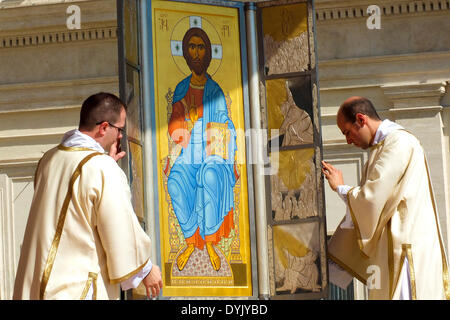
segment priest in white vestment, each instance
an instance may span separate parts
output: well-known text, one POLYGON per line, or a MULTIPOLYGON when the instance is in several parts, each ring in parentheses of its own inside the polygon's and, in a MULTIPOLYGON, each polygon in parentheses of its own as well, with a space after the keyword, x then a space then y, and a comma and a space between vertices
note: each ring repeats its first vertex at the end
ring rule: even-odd
MULTIPOLYGON (((416 137, 400 126, 388 120, 381 121, 372 104, 368 99, 361 97, 351 97, 342 104, 337 115, 337 125, 346 137, 348 143, 370 151, 368 160, 365 165, 359 186, 353 187, 345 185, 341 171, 323 161, 323 172, 333 190, 337 192, 347 205, 347 212, 328 245, 328 255, 331 260, 354 277, 366 284, 369 290, 369 299, 450 299, 448 266, 439 224, 427 162, 423 149, 416 137)), ((331 281, 334 274, 330 271, 331 281)))
POLYGON ((66 133, 60 145, 46 152, 39 162, 35 176, 35 191, 28 219, 15 281, 13 299, 120 299, 119 283, 123 290, 135 288, 142 282, 145 286, 149 297, 158 295, 162 286, 161 273, 159 267, 150 261, 151 252, 150 239, 140 225, 131 205, 131 194, 126 176, 116 161, 124 156, 124 152, 117 152, 117 145, 125 125, 126 117, 126 107, 116 96, 106 93, 99 93, 86 99, 81 109, 79 130, 73 130, 66 133))

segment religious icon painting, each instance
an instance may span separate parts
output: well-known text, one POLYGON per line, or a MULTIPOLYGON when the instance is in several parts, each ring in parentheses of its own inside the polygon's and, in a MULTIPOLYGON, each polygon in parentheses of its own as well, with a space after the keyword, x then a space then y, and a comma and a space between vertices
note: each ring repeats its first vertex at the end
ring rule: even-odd
POLYGON ((245 157, 245 140, 238 138, 244 130, 243 101, 239 28, 239 12, 237 8, 161 1, 152 1, 156 134, 157 144, 160 236, 163 279, 163 295, 168 296, 252 296, 247 179, 245 157))

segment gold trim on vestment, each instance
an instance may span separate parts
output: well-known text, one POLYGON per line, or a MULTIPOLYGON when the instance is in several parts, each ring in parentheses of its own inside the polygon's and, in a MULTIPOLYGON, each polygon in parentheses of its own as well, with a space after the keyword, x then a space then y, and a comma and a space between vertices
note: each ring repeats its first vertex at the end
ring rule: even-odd
MULTIPOLYGON (((413 260, 411 248, 411 244, 402 244, 402 251, 400 259, 400 264, 399 269, 397 273, 397 280, 395 285, 395 289, 397 287, 406 258, 408 259, 408 264, 410 279, 411 295, 411 299, 413 300, 417 300, 415 274, 413 263, 413 260)), ((392 301, 394 293, 394 292, 389 293, 392 301)))
POLYGON ((97 278, 97 274, 92 272, 89 272, 88 276, 88 280, 87 280, 81 296, 80 300, 85 300, 91 286, 92 284, 93 286, 93 300, 96 300, 97 290, 97 284, 96 282, 97 278))
POLYGON ((351 275, 356 278, 361 282, 366 285, 367 279, 365 279, 356 272, 353 269, 330 253, 328 251, 327 255, 329 259, 330 259, 341 267, 351 275))
POLYGON ((443 245, 439 227, 439 223, 437 211, 435 204, 435 200, 431 182, 428 165, 427 160, 425 154, 424 156, 425 165, 426 167, 428 180, 430 193, 433 207, 435 216, 436 224, 441 252, 442 261, 443 275, 444 291, 446 300, 450 300, 450 292, 449 279, 448 268, 445 251, 443 245))
POLYGON ((90 273, 90 275, 93 279, 93 300, 97 300, 97 274, 93 273, 90 273))
POLYGON ((413 259, 411 247, 411 244, 403 244, 402 247, 402 252, 403 250, 406 252, 407 260, 408 258, 409 271, 411 282, 411 296, 412 300, 417 300, 416 290, 416 286, 415 275, 413 259))
POLYGON ((81 173, 81 169, 85 163, 93 157, 98 155, 102 155, 102 153, 94 152, 85 157, 78 165, 71 177, 69 184, 68 190, 62 206, 57 225, 55 235, 52 242, 47 259, 42 277, 40 289, 40 300, 43 300, 47 284, 51 273, 58 248, 62 233, 68 208, 72 195, 73 185, 81 173))
POLYGON ((37 174, 39 166, 41 162, 42 158, 38 161, 38 163, 36 167, 34 179, 34 190, 36 190, 37 178, 37 174))
POLYGON ((391 218, 390 218, 387 223, 387 228, 388 252, 388 259, 389 279, 389 294, 392 300, 394 292, 394 253, 393 240, 391 228, 391 218))
MULTIPOLYGON (((396 276, 397 281, 396 282, 396 287, 397 285, 402 271, 406 256, 406 251, 402 244, 402 251, 400 259, 400 266, 397 272, 397 278, 396 276)), ((393 297, 393 292, 390 292, 390 298, 392 301, 393 297)))
POLYGON ((57 146, 58 149, 64 151, 95 151, 97 150, 89 148, 83 147, 68 147, 61 144, 57 146))
POLYGON ((149 260, 148 258, 147 261, 135 270, 122 277, 114 279, 110 279, 110 283, 112 284, 116 284, 122 282, 135 275, 143 269, 149 260))
POLYGON ((385 140, 384 138, 383 140, 376 144, 369 147, 370 151, 372 151, 377 148, 383 145, 385 140))
POLYGON ((85 300, 90 287, 91 287, 92 282, 92 278, 89 276, 81 295, 80 300, 85 300))

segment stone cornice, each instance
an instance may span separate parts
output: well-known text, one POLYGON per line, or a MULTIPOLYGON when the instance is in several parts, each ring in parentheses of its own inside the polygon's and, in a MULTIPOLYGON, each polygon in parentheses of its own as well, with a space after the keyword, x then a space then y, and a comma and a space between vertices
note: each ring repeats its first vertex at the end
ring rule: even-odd
POLYGON ((82 28, 88 28, 95 24, 103 23, 116 24, 117 13, 115 0, 91 0, 87 1, 74 1, 59 3, 8 8, 0 8, 0 34, 15 33, 22 30, 31 30, 60 27, 66 27, 67 18, 73 14, 71 11, 67 12, 68 6, 75 5, 80 8, 80 20, 82 28))
POLYGON ((384 94, 388 99, 393 107, 388 111, 395 113, 399 112, 404 113, 418 112, 435 113, 439 112, 443 109, 439 102, 446 92, 447 81, 436 81, 438 82, 420 83, 399 83, 382 85, 381 88, 384 94))
MULTIPOLYGON (((86 78, 80 79, 76 79, 53 81, 44 81, 29 83, 0 84, 0 92, 3 96, 7 91, 20 90, 40 90, 44 89, 47 90, 50 88, 57 88, 78 86, 87 85, 94 85, 109 84, 113 83, 118 82, 118 76, 110 76, 108 77, 86 78)), ((0 98, 0 104, 3 102, 0 98)))
POLYGON ((391 55, 375 56, 349 58, 326 60, 319 60, 319 66, 322 67, 341 66, 345 65, 366 64, 380 63, 391 62, 399 63, 411 61, 424 60, 429 60, 439 58, 450 59, 450 51, 436 51, 434 52, 426 52, 412 53, 391 55))
POLYGON ((376 5, 380 7, 382 16, 395 16, 415 14, 434 13, 443 12, 447 13, 450 9, 450 0, 419 0, 421 1, 402 0, 392 1, 382 0, 372 1, 374 0, 351 1, 326 1, 315 1, 316 19, 318 22, 327 21, 331 21, 351 19, 362 18, 366 18, 370 15, 366 12, 369 5, 376 5))
POLYGON ((91 1, 89 0, 0 0, 0 9, 19 8, 42 5, 51 5, 65 3, 63 4, 69 5, 72 3, 86 1, 91 1))
POLYGON ((89 29, 69 30, 68 29, 64 30, 36 33, 12 36, 0 36, 0 49, 4 48, 25 47, 42 45, 72 42, 95 40, 109 40, 117 38, 117 29, 116 25, 111 27, 102 27, 89 29))
POLYGON ((67 2, 55 1, 27 1, 27 5, 5 8, 0 6, 0 49, 41 45, 70 42, 117 39, 117 23, 116 0, 110 0, 72 1, 67 2), (70 10, 67 14, 67 8, 71 5, 77 5, 80 9, 80 29, 70 29, 66 24, 68 19, 71 15, 70 10), (35 3, 37 5, 29 5, 35 3))
POLYGON ((384 93, 392 100, 396 100, 416 98, 423 98, 427 97, 438 98, 442 97, 445 94, 447 82, 445 81, 439 81, 441 82, 423 83, 406 83, 386 84, 381 87, 384 93))

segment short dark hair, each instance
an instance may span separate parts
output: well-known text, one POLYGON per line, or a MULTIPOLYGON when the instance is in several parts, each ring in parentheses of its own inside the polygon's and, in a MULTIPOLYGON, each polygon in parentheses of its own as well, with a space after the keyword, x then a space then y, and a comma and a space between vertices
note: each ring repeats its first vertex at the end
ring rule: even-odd
POLYGON ((354 123, 356 120, 356 114, 359 113, 366 115, 370 118, 376 120, 381 120, 375 108, 370 100, 366 98, 362 97, 358 97, 342 104, 340 108, 342 114, 347 121, 354 123))
POLYGON ((212 57, 212 49, 211 42, 207 34, 203 29, 194 27, 188 30, 185 34, 183 38, 182 43, 183 55, 190 68, 191 66, 191 59, 189 55, 188 50, 189 40, 194 36, 200 37, 205 44, 205 50, 206 48, 204 59, 204 68, 206 72, 210 64, 212 57))
POLYGON ((97 123, 105 121, 114 124, 119 120, 122 107, 126 112, 127 108, 125 103, 113 94, 104 92, 99 92, 101 93, 94 94, 90 96, 83 102, 80 113, 79 129, 92 130, 97 123))

